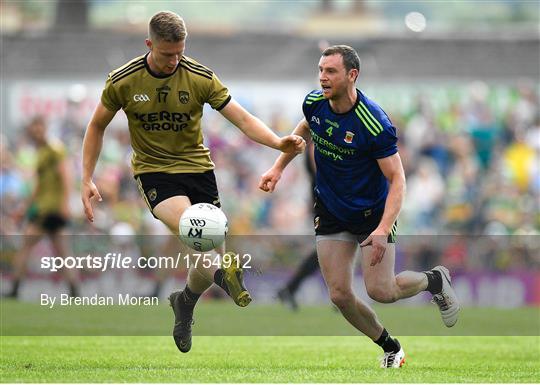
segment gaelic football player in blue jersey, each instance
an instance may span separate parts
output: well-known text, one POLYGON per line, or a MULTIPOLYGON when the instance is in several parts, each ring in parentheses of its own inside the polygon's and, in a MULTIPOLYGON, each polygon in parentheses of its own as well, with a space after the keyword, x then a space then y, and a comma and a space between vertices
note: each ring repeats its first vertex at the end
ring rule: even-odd
MULTIPOLYGON (((396 223, 405 193, 405 176, 397 146, 396 130, 386 113, 355 86, 359 74, 360 60, 355 50, 348 46, 340 45, 326 48, 319 62, 319 77, 321 89, 310 92, 302 103, 304 117, 294 129, 294 133, 314 142, 316 170, 316 201, 314 222, 319 262, 331 299, 350 324, 369 337, 383 349, 382 367, 401 367, 405 359, 405 354, 397 339, 391 337, 371 308, 354 294, 352 287, 353 268, 357 247, 360 246, 363 275, 368 295, 377 302, 390 303, 428 290, 433 296, 433 300, 439 307, 443 321, 448 328, 457 322, 460 307, 451 284, 449 271, 441 265, 425 272, 406 271, 394 275, 396 223)), ((262 177, 259 186, 263 191, 273 192, 285 167, 296 155, 283 153, 262 177)))

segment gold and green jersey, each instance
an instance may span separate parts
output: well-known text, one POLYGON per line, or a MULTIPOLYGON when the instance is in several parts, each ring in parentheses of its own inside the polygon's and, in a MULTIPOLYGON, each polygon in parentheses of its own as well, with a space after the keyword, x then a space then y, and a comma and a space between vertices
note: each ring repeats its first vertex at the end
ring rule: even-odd
POLYGON ((217 110, 224 108, 231 99, 228 90, 211 70, 188 57, 183 56, 173 74, 167 75, 159 75, 152 72, 148 64, 147 54, 136 58, 109 74, 100 102, 110 111, 124 110, 127 116, 133 152, 132 165, 135 175, 151 172, 180 173, 196 173, 208 171, 214 168, 209 149, 204 146, 201 124, 204 104, 208 103, 211 107, 217 110))
POLYGON ((36 173, 37 171, 37 194, 34 203, 40 216, 53 213, 59 213, 63 203, 67 198, 64 191, 64 184, 60 172, 60 164, 65 159, 66 155, 65 147, 59 141, 51 141, 38 149, 37 154, 36 173))

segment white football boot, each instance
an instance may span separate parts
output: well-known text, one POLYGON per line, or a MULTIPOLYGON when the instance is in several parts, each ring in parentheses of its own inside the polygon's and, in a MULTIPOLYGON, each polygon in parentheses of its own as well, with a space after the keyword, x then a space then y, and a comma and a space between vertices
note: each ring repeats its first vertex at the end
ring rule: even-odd
POLYGON ((399 348, 401 349, 396 353, 397 352, 387 352, 383 354, 385 355, 381 358, 380 365, 381 368, 398 368, 402 367, 405 362, 405 354, 403 348, 399 348))
POLYGON ((451 285, 451 279, 449 271, 445 266, 437 266, 431 270, 440 272, 442 280, 442 289, 440 293, 433 295, 432 300, 439 308, 443 322, 447 327, 451 327, 455 325, 458 319, 458 314, 460 310, 459 302, 455 293, 451 285))

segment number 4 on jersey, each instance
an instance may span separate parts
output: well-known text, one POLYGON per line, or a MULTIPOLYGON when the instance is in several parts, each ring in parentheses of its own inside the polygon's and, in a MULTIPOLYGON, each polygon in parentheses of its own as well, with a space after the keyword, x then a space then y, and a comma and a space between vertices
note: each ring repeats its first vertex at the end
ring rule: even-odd
POLYGON ((331 126, 329 126, 326 130, 326 134, 327 132, 328 136, 332 136, 333 131, 333 127, 331 126))

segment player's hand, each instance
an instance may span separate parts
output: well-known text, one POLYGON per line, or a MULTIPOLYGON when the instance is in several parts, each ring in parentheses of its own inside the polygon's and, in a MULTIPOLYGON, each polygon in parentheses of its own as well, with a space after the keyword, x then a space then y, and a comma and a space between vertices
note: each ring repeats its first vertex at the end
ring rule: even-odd
POLYGON ((12 217, 13 221, 18 225, 20 225, 23 221, 25 217, 28 210, 29 209, 25 206, 27 205, 21 205, 13 212, 12 217))
POLYGON ((266 192, 273 192, 277 183, 281 177, 282 172, 278 170, 274 167, 272 167, 272 168, 262 175, 261 178, 259 185, 259 189, 266 192))
POLYGON ((87 218, 90 222, 94 222, 94 216, 91 201, 93 198, 97 198, 101 203, 102 198, 95 184, 91 180, 87 182, 83 182, 81 190, 81 197, 84 209, 84 212, 87 218))
POLYGON ((285 153, 294 153, 299 154, 304 152, 306 146, 306 142, 301 136, 297 135, 290 135, 280 138, 279 149, 280 150, 285 153))
POLYGON ((364 247, 370 245, 372 246, 370 266, 374 266, 381 262, 384 256, 388 241, 388 235, 383 231, 376 229, 360 244, 360 247, 364 247))

